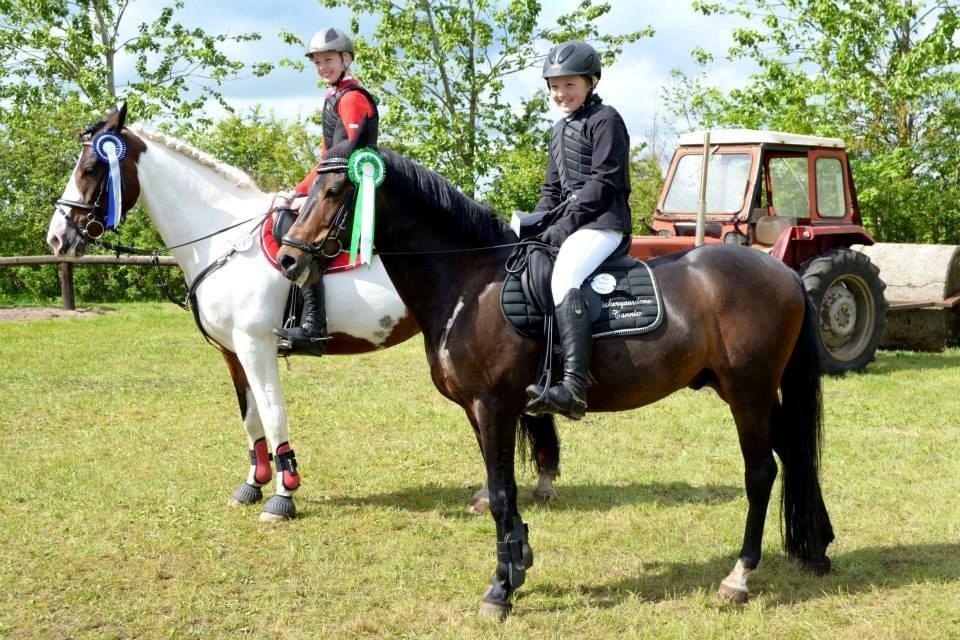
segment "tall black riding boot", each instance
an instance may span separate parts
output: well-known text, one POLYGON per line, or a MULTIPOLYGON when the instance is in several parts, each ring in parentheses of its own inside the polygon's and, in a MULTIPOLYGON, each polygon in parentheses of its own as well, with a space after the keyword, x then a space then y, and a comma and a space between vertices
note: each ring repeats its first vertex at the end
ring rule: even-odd
POLYGON ((276 335, 290 343, 293 348, 306 351, 314 355, 323 355, 326 351, 326 343, 328 339, 325 306, 325 293, 322 275, 314 284, 305 286, 301 289, 304 301, 300 326, 293 328, 277 328, 273 330, 276 335))
POLYGON ((580 420, 586 412, 586 384, 592 349, 592 334, 585 300, 579 289, 570 289, 555 310, 556 322, 563 354, 563 377, 560 383, 552 386, 544 396, 542 387, 538 385, 531 385, 526 389, 530 401, 527 406, 527 411, 534 414, 557 413, 574 420, 580 420))

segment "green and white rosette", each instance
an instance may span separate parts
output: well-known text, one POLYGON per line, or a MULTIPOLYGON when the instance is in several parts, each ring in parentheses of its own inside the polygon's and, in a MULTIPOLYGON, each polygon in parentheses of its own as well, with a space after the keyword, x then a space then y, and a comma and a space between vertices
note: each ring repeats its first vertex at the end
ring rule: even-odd
POLYGON ((366 147, 355 150, 350 156, 348 162, 348 177, 358 187, 350 249, 350 263, 355 264, 359 248, 360 264, 371 264, 372 260, 373 241, 375 217, 375 190, 385 179, 385 167, 382 159, 375 149, 366 147))

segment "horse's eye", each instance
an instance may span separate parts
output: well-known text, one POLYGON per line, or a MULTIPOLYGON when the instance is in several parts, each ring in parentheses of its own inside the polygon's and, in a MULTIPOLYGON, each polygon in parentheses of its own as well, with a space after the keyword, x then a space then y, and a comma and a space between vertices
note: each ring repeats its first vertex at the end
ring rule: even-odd
POLYGON ((326 198, 333 198, 338 197, 342 190, 342 187, 336 186, 328 189, 325 195, 326 198))
POLYGON ((97 164, 88 164, 90 165, 86 165, 83 169, 83 173, 86 175, 90 175, 93 174, 96 169, 97 164))

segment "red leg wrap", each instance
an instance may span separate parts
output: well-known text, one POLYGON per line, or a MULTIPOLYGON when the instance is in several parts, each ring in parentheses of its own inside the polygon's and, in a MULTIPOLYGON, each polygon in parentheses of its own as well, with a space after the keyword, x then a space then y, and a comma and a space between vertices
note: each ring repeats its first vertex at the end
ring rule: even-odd
POLYGON ((288 443, 284 443, 277 447, 275 456, 277 471, 282 481, 282 485, 286 490, 291 491, 296 490, 300 484, 300 477, 297 468, 294 452, 288 443))
POLYGON ((265 438, 260 438, 254 444, 254 449, 255 467, 254 478, 257 483, 262 484, 266 484, 271 480, 272 472, 270 463, 271 457, 269 453, 268 446, 265 438))

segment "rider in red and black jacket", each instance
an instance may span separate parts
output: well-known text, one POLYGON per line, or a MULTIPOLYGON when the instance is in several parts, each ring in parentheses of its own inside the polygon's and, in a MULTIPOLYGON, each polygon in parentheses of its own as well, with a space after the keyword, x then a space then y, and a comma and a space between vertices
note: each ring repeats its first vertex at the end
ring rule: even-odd
MULTIPOLYGON (((337 144, 356 136, 362 121, 366 119, 365 130, 371 133, 370 144, 376 144, 378 125, 378 112, 374 97, 347 73, 355 55, 352 39, 339 29, 329 28, 318 31, 311 39, 306 55, 314 64, 318 75, 328 84, 323 111, 323 137, 320 155, 320 161, 337 144)), ((326 350, 327 331, 323 280, 322 275, 315 284, 303 286, 304 305, 301 326, 292 329, 278 328, 273 331, 293 347, 302 348, 321 356, 326 350)), ((316 176, 316 165, 295 187, 290 208, 297 212, 303 203, 316 176)))

